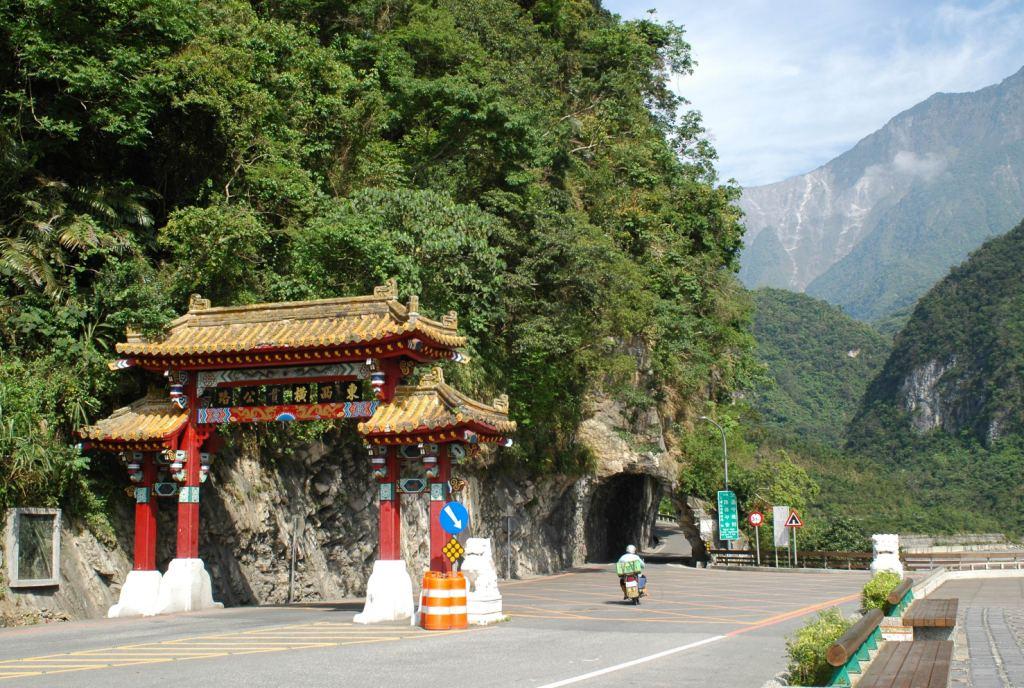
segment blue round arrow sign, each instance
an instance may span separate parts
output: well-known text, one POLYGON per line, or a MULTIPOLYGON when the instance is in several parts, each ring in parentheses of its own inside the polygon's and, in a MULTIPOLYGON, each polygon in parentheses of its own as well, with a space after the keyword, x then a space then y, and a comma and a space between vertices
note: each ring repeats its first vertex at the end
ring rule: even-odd
POLYGON ((461 532, 468 526, 469 516, 468 512, 464 506, 458 502, 453 501, 445 504, 442 509, 439 518, 440 524, 443 530, 452 535, 456 535, 461 532))

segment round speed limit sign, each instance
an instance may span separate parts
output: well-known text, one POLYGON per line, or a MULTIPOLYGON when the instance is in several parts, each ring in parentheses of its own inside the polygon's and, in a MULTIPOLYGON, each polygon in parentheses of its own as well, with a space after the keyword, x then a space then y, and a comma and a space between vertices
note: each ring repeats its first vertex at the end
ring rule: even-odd
POLYGON ((759 527, 763 524, 764 518, 762 513, 756 511, 749 514, 748 519, 749 524, 754 527, 759 527))

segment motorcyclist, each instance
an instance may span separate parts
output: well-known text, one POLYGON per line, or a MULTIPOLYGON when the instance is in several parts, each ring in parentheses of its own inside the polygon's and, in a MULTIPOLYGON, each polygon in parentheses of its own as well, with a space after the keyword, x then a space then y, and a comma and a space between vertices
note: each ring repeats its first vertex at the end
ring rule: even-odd
MULTIPOLYGON (((626 553, 621 556, 617 563, 617 569, 622 570, 623 565, 627 565, 635 562, 639 562, 639 570, 635 571, 634 575, 642 573, 645 566, 644 562, 636 553, 636 546, 631 544, 626 547, 626 553)), ((620 587, 623 593, 624 599, 628 599, 625 582, 626 574, 619 575, 620 583, 620 587)))

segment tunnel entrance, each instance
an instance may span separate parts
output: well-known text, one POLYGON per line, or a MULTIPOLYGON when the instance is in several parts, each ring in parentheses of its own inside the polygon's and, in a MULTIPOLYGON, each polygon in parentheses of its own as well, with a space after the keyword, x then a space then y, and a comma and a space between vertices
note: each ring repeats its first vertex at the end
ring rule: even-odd
POLYGON ((663 487, 655 478, 642 474, 618 474, 600 483, 593 491, 585 523, 587 562, 605 562, 616 561, 630 543, 642 549, 652 544, 654 522, 663 487))

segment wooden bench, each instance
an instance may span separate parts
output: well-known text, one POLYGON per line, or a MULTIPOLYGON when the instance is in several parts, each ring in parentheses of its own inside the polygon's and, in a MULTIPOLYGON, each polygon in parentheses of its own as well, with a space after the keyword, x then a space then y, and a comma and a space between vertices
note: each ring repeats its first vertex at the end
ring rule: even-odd
POLYGON ((857 683, 857 688, 947 688, 953 642, 946 640, 882 641, 883 619, 901 616, 908 627, 914 625, 906 621, 912 610, 920 620, 919 627, 952 628, 956 623, 957 600, 914 600, 912 579, 906 578, 887 596, 887 615, 878 609, 870 610, 827 650, 826 661, 836 669, 829 684, 833 686, 851 686, 853 674, 861 674, 861 663, 871 659, 871 663, 857 683), (870 654, 881 648, 872 660, 870 654))
POLYGON ((893 688, 897 686, 904 688, 947 688, 953 647, 952 641, 927 640, 908 642, 891 642, 884 645, 858 683, 856 688, 893 688))
POLYGON ((919 628, 953 628, 956 623, 958 608, 958 599, 940 599, 927 598, 915 601, 903 615, 903 622, 908 626, 919 628))

